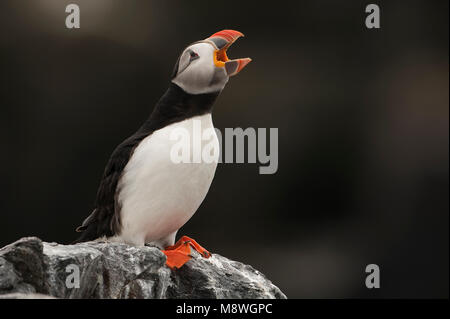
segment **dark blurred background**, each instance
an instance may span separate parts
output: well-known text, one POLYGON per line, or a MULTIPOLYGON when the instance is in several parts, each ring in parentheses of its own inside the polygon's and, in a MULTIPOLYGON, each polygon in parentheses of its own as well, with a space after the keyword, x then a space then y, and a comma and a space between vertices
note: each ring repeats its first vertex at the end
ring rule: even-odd
POLYGON ((214 120, 217 127, 279 127, 279 169, 275 175, 259 175, 257 164, 220 164, 208 196, 194 217, 179 232, 193 237, 212 251, 252 265, 263 272, 291 298, 412 297, 449 297, 449 203, 448 196, 449 98, 448 1, 372 1, 381 7, 381 30, 366 29, 365 1, 280 1, 264 3, 233 1, 222 2, 202 1, 37 0, 31 1, 6 0, 0 2, 0 72, 1 192, 0 247, 25 236, 35 235, 47 241, 69 243, 76 237, 75 228, 91 211, 98 184, 107 160, 114 147, 138 128, 167 87, 173 66, 181 50, 188 44, 227 27, 247 34, 228 52, 231 57, 250 57, 254 60, 239 76, 233 77, 215 105, 214 120), (80 4, 82 28, 69 30, 65 26, 65 6, 70 3, 80 4), (365 286, 365 265, 377 263, 381 270, 381 289, 368 290, 365 286))

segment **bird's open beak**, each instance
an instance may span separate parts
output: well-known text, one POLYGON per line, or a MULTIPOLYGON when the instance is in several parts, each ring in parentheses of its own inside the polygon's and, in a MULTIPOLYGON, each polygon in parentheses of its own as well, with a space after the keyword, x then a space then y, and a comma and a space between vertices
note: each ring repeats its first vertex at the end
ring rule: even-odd
POLYGON ((227 49, 240 37, 244 36, 241 32, 233 30, 223 30, 214 34, 205 40, 214 44, 216 48, 214 55, 214 62, 217 67, 225 67, 226 72, 228 76, 233 76, 240 72, 251 60, 250 58, 246 58, 234 59, 230 60, 226 53, 227 49))

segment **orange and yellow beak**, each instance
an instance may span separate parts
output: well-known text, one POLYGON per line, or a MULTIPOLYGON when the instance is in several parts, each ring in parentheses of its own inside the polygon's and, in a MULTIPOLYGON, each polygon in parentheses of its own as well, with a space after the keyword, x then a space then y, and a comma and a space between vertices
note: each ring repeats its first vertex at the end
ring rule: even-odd
POLYGON ((226 72, 228 76, 232 76, 238 74, 247 64, 251 62, 251 59, 249 58, 234 59, 230 60, 227 55, 226 51, 238 38, 244 36, 241 32, 233 30, 223 30, 214 34, 205 40, 213 43, 216 48, 214 55, 214 64, 218 67, 224 67, 226 72))

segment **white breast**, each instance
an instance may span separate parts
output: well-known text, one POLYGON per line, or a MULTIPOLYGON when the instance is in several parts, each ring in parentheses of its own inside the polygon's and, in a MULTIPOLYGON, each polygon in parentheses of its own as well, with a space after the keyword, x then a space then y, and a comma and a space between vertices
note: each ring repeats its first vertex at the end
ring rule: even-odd
MULTIPOLYGON (((191 137, 189 145, 192 155, 194 124, 197 129, 200 123, 202 134, 206 130, 213 131, 211 113, 172 124, 156 131, 141 142, 135 150, 126 167, 118 185, 119 189, 118 201, 121 208, 121 228, 120 239, 128 243, 138 245, 159 240, 175 232, 189 220, 201 204, 209 189, 216 169, 219 154, 216 152, 215 160, 211 163, 174 163, 171 157, 171 150, 178 141, 173 139, 173 130, 182 128, 189 132, 191 137)), ((202 141, 202 146, 212 142, 218 144, 217 136, 214 131, 210 140, 202 141)))

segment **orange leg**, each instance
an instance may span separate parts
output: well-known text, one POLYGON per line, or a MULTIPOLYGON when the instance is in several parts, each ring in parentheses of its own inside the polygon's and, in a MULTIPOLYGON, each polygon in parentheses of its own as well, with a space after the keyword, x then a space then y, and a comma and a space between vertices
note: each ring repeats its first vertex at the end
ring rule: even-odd
POLYGON ((163 252, 167 257, 166 263, 169 268, 173 269, 182 267, 185 263, 191 259, 191 247, 201 254, 204 258, 209 258, 211 255, 206 249, 201 246, 194 240, 186 236, 184 236, 176 242, 173 246, 168 246, 163 252))

